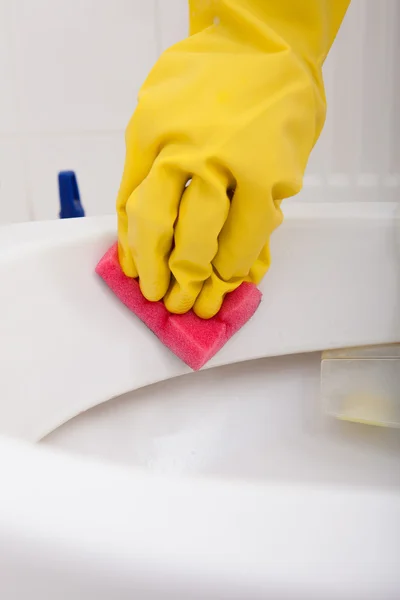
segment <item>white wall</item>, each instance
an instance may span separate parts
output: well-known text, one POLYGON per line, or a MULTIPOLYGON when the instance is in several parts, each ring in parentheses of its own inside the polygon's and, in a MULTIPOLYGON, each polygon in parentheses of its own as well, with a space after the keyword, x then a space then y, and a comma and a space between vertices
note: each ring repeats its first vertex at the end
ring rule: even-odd
POLYGON ((396 0, 353 0, 332 51, 325 65, 325 74, 328 102, 328 116, 325 129, 316 150, 311 158, 303 197, 307 196, 311 199, 353 201, 400 200, 400 2, 396 0))
MULTIPOLYGON (((0 222, 58 217, 57 174, 59 170, 74 169, 77 173, 86 214, 112 213, 124 157, 123 131, 134 108, 138 88, 161 50, 187 34, 187 0, 0 0, 0 222)), ((311 200, 368 200, 397 198, 400 184, 400 71, 395 59, 399 55, 400 35, 400 2, 396 0, 354 0, 326 68, 329 116, 320 144, 311 159, 302 196, 311 200)))

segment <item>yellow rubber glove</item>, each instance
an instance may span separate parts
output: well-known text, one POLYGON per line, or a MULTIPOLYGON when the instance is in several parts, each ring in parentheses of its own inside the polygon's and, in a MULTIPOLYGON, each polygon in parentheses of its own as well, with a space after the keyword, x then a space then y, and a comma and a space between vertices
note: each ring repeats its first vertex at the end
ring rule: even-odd
POLYGON ((281 200, 299 192, 309 155, 321 131, 325 116, 325 99, 321 68, 348 6, 349 0, 194 0, 190 3, 192 36, 173 47, 161 56, 141 90, 137 107, 126 132, 126 162, 117 202, 120 264, 126 275, 139 278, 141 289, 145 297, 153 301, 163 298, 169 311, 182 314, 192 307, 200 317, 209 318, 218 312, 226 293, 233 290, 244 280, 259 283, 270 265, 269 240, 272 232, 282 221, 281 200))

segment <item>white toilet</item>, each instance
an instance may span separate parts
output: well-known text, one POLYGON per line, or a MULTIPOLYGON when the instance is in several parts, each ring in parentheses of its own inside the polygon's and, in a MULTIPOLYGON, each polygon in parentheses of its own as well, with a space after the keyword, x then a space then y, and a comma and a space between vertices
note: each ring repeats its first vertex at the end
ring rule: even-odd
POLYGON ((356 599, 398 599, 400 595, 400 429, 400 268, 400 206, 392 203, 316 204, 288 203, 285 223, 272 240, 273 266, 262 285, 263 301, 255 316, 200 373, 192 373, 153 336, 140 321, 122 306, 94 273, 95 264, 115 239, 116 224, 112 217, 9 226, 0 230, 0 473, 0 597, 6 600, 91 598, 102 599, 175 600, 356 599), (372 420, 354 413, 355 399, 366 398, 377 414, 372 420), (346 421, 373 421, 387 428, 346 421))

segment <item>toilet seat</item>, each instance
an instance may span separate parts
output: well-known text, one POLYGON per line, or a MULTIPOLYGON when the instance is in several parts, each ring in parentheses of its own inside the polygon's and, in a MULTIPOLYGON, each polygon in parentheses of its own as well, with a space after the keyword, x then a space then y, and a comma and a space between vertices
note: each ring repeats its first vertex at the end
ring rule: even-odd
MULTIPOLYGON (((167 475, 151 476, 141 469, 127 468, 67 454, 31 444, 78 414, 111 398, 157 381, 174 378, 190 372, 114 299, 93 273, 94 264, 115 238, 115 220, 107 218, 15 226, 0 229, 0 275, 4 292, 0 297, 3 318, 0 322, 0 468, 2 487, 0 498, 0 597, 22 600, 39 597, 60 600, 84 597, 153 600, 169 597, 179 600, 247 600, 317 598, 397 599, 400 594, 400 492, 397 486, 375 487, 309 482, 230 479, 167 475)), ((273 240, 274 265, 263 285, 264 301, 254 319, 213 359, 209 368, 262 357, 311 352, 339 347, 400 342, 399 282, 396 205, 290 205, 286 223, 273 240), (323 261, 315 249, 323 248, 323 261)), ((354 447, 343 438, 343 453, 352 452, 354 447)))
MULTIPOLYGON (((0 381, 0 396, 13 399, 0 405, 1 432, 36 441, 78 414, 111 398, 152 383, 188 373, 189 369, 174 356, 135 318, 117 301, 94 273, 96 262, 115 239, 115 218, 95 218, 12 226, 0 230, 0 276, 3 292, 0 301, 0 309, 7 318, 0 321, 1 376, 0 381)), ((209 363, 210 367, 270 356, 310 352, 357 345, 387 344, 400 341, 399 281, 398 254, 396 235, 398 204, 371 204, 366 206, 348 205, 289 205, 285 226, 273 237, 272 250, 274 264, 262 285, 263 301, 255 316, 209 363)))

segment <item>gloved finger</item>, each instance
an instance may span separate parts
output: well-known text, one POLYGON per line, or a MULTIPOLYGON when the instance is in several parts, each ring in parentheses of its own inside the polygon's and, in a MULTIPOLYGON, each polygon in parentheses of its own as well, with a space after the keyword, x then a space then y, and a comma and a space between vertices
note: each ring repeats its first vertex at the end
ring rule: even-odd
POLYGON ((213 270, 208 280, 204 284, 197 298, 193 308, 196 315, 203 319, 210 319, 218 313, 221 307, 226 294, 235 290, 243 281, 241 278, 227 282, 223 281, 215 271, 213 270))
POLYGON ((252 266, 247 277, 243 278, 234 278, 227 282, 222 280, 219 276, 217 272, 213 271, 210 277, 204 284, 198 296, 193 308, 195 313, 200 317, 204 319, 209 319, 216 315, 220 310, 226 294, 232 292, 245 281, 249 281, 258 285, 268 270, 270 265, 270 254, 269 243, 266 243, 258 258, 252 266))
POLYGON ((123 272, 127 277, 134 278, 138 278, 138 272, 135 265, 132 255, 129 249, 128 240, 128 236, 127 229, 123 226, 121 226, 119 221, 118 228, 118 255, 119 263, 123 272))
POLYGON ((282 221, 282 214, 279 203, 273 200, 272 194, 268 188, 261 188, 255 184, 246 182, 237 186, 233 197, 229 214, 219 237, 218 252, 213 261, 213 265, 222 280, 227 282, 237 279, 244 279, 248 277, 251 269, 258 259, 265 245, 269 241, 271 234, 282 221))
POLYGON ((122 269, 127 276, 132 277, 137 277, 138 273, 131 253, 129 249, 128 238, 128 218, 126 212, 126 205, 130 196, 134 190, 145 178, 150 170, 155 158, 155 151, 150 146, 146 146, 146 150, 142 149, 139 142, 140 123, 138 123, 138 116, 135 112, 127 128, 125 136, 126 144, 126 150, 124 167, 116 202, 118 225, 118 245, 119 261, 122 269))
POLYGON ((128 220, 128 245, 139 275, 139 281, 142 293, 149 301, 158 301, 165 295, 168 289, 170 280, 170 269, 168 265, 168 261, 173 243, 174 233, 174 224, 178 215, 179 205, 188 175, 183 171, 167 163, 161 156, 154 164, 149 174, 132 193, 127 202, 126 209, 128 220))
POLYGON ((219 247, 218 252, 213 262, 213 270, 210 277, 204 284, 194 306, 194 312, 203 319, 209 319, 219 312, 226 294, 233 291, 244 281, 251 281, 258 284, 264 276, 270 265, 269 237, 271 233, 282 220, 279 203, 260 201, 260 198, 251 193, 250 186, 244 186, 235 190, 229 215, 219 238, 219 247))
POLYGON ((269 269, 271 262, 270 245, 268 241, 264 246, 258 258, 252 266, 249 272, 249 276, 245 279, 257 285, 261 282, 263 278, 269 269))
POLYGON ((218 237, 229 212, 230 202, 227 191, 230 183, 227 175, 221 172, 213 172, 209 169, 206 179, 195 175, 183 194, 179 210, 178 220, 175 226, 175 245, 169 260, 169 266, 174 278, 174 282, 163 301, 170 312, 181 314, 191 309, 202 287, 204 281, 208 279, 212 271, 211 262, 218 250, 218 237))

